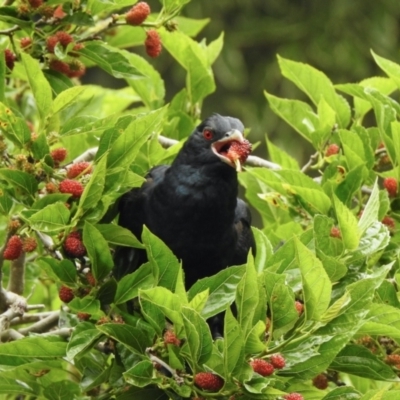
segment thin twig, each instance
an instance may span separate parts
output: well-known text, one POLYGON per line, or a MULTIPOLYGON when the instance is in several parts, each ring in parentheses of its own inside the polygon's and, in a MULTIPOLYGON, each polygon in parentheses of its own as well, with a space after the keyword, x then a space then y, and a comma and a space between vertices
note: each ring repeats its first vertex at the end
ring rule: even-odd
POLYGON ((52 314, 54 313, 52 312, 42 312, 44 313, 26 314, 22 315, 24 316, 19 316, 11 320, 11 321, 10 325, 12 326, 25 324, 40 321, 46 318, 52 314))
POLYGON ((13 33, 21 29, 20 28, 18 25, 16 25, 12 27, 7 29, 1 30, 0 31, 0 35, 6 35, 10 36, 14 34, 13 33))
POLYGON ((69 338, 73 332, 74 330, 74 328, 61 328, 59 329, 47 332, 45 332, 40 336, 59 336, 65 338, 69 338))
POLYGON ((60 313, 60 311, 54 311, 49 315, 45 318, 28 327, 19 329, 18 331, 25 336, 29 334, 30 333, 43 333, 54 327, 58 324, 60 313))
POLYGON ((98 148, 96 147, 94 147, 87 150, 79 156, 78 157, 74 159, 72 163, 77 163, 87 161, 93 161, 96 155, 98 148))
POLYGON ((165 362, 156 356, 151 353, 152 349, 153 348, 146 348, 146 353, 152 362, 160 365, 166 369, 174 378, 178 383, 183 383, 183 378, 177 374, 176 370, 171 367, 165 362))
POLYGON ((305 173, 311 167, 314 162, 318 157, 319 156, 319 152, 317 152, 310 156, 310 157, 308 162, 302 167, 301 172, 305 173))
MULTIPOLYGON (((37 310, 44 309, 46 306, 43 304, 35 304, 37 305, 33 304, 35 305, 28 305, 27 307, 27 311, 37 310)), ((36 315, 39 314, 38 312, 36 315)))
POLYGON ((23 338, 24 336, 20 334, 20 333, 13 329, 9 329, 0 333, 0 341, 3 342, 18 340, 23 338))

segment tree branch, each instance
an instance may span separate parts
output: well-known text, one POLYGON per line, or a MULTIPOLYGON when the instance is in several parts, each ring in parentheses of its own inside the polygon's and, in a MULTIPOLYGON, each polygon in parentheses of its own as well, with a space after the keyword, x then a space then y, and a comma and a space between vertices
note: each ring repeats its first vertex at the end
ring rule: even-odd
POLYGON ((42 333, 47 332, 58 324, 60 313, 60 311, 55 311, 43 319, 28 327, 19 329, 18 332, 23 335, 25 336, 31 333, 42 333))
MULTIPOLYGON (((11 320, 10 325, 13 326, 19 325, 36 322, 40 321, 49 316, 53 314, 55 312, 42 312, 44 313, 25 314, 21 316, 19 316, 11 320)), ((29 310, 29 305, 28 308, 29 310)))
MULTIPOLYGON (((275 170, 281 170, 282 168, 281 166, 272 162, 259 157, 250 155, 247 159, 246 165, 257 167, 261 167, 270 169, 275 170)), ((98 149, 97 146, 93 148, 89 149, 79 156, 73 160, 73 164, 74 163, 85 161, 92 161, 94 158, 98 149)), ((177 140, 165 137, 166 136, 159 135, 158 140, 163 148, 168 148, 180 142, 177 140)))
POLYGON ((9 281, 7 291, 15 293, 20 295, 23 293, 25 280, 24 281, 25 263, 25 252, 21 252, 23 253, 17 259, 12 261, 11 264, 9 281))
POLYGON ((12 292, 7 292, 2 290, 4 298, 6 299, 6 305, 8 306, 7 310, 0 315, 0 333, 8 329, 10 324, 10 321, 15 318, 21 316, 25 313, 27 306, 26 299, 12 292))

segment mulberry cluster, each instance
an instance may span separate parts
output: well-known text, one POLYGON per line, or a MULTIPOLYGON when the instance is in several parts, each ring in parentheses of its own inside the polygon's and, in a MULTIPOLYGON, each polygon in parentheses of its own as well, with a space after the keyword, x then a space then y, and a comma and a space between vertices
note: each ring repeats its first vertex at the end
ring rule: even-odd
POLYGON ((156 30, 150 30, 146 32, 146 36, 145 45, 146 52, 150 57, 154 58, 158 57, 162 50, 161 38, 156 30))
POLYGON ((82 184, 78 181, 73 180, 69 179, 64 179, 66 180, 61 181, 59 185, 59 189, 61 193, 68 193, 72 195, 77 198, 81 196, 84 190, 84 188, 82 184))
POLYGON ((224 385, 224 382, 222 378, 210 372, 200 372, 195 375, 194 380, 195 385, 199 388, 203 390, 215 392, 220 390, 224 385))
POLYGON ((14 235, 9 238, 3 254, 4 259, 9 260, 14 260, 18 258, 22 254, 23 248, 23 243, 21 239, 18 235, 14 235))
POLYGON ((241 142, 236 141, 231 144, 228 151, 226 155, 227 158, 234 162, 238 159, 242 165, 247 159, 250 153, 251 153, 252 147, 251 143, 247 140, 245 140, 241 142))
POLYGON ((150 13, 151 12, 150 7, 146 2, 140 2, 135 5, 126 13, 125 18, 127 24, 135 26, 141 25, 147 18, 150 13))
POLYGON ((82 257, 87 254, 86 253, 86 249, 82 241, 81 236, 79 232, 71 232, 67 237, 63 243, 63 247, 67 255, 71 257, 82 257))

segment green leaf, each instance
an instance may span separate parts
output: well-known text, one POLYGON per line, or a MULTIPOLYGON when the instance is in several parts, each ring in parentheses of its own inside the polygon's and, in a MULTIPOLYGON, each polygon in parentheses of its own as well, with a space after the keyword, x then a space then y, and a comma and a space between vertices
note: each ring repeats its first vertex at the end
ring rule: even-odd
POLYGON ((297 239, 295 239, 296 247, 296 258, 301 272, 303 287, 303 293, 305 305, 306 316, 308 320, 319 321, 327 309, 331 299, 332 286, 328 276, 320 260, 303 244, 297 239))
POLYGON ((371 194, 363 210, 362 216, 358 222, 358 226, 360 235, 363 235, 366 231, 372 224, 378 220, 378 215, 380 206, 379 189, 377 181, 375 181, 371 194))
POLYGON ((158 286, 162 286, 172 291, 175 289, 180 268, 180 263, 172 252, 165 243, 151 232, 145 225, 142 234, 142 238, 155 279, 158 286))
POLYGON ((100 41, 91 41, 86 43, 84 48, 79 52, 84 56, 98 66, 111 75, 117 78, 137 78, 143 75, 133 66, 129 63, 128 59, 124 56, 125 52, 117 50, 116 48, 100 41))
POLYGON ((299 170, 299 166, 298 162, 284 151, 278 147, 274 145, 271 141, 269 141, 267 136, 266 140, 271 161, 279 165, 284 169, 290 169, 299 170))
POLYGON ((3 103, 0 103, 0 126, 2 133, 18 147, 22 148, 31 141, 31 134, 28 126, 24 119, 17 116, 12 112, 10 108, 6 107, 3 103))
POLYGON ((211 42, 210 43, 206 49, 209 63, 211 65, 215 62, 222 50, 224 42, 224 32, 221 32, 218 38, 211 42))
POLYGON ((331 207, 331 203, 328 196, 323 191, 319 185, 309 177, 298 171, 290 171, 286 170, 284 171, 275 171, 287 182, 282 184, 289 194, 294 194, 300 196, 306 204, 317 212, 325 215, 331 207))
POLYGON ((395 82, 398 88, 400 88, 400 65, 394 62, 379 56, 371 50, 372 55, 375 61, 380 68, 395 82))
POLYGON ((0 171, 0 177, 7 181, 15 187, 19 189, 28 194, 33 195, 37 193, 38 187, 38 183, 36 179, 31 175, 25 172, 16 170, 11 170, 3 167, 0 171))
POLYGON ((86 90, 85 86, 75 86, 70 88, 69 88, 57 95, 53 102, 51 111, 53 115, 58 113, 75 101, 76 101, 76 99, 82 92, 86 90))
POLYGON ((75 265, 69 260, 65 259, 60 261, 50 257, 41 257, 37 260, 44 263, 49 266, 54 274, 60 281, 68 286, 75 286, 76 282, 77 271, 75 265))
POLYGON ((245 354, 254 354, 263 352, 266 348, 266 343, 264 342, 266 331, 266 325, 264 321, 258 321, 253 327, 246 337, 245 342, 245 354))
POLYGON ((10 212, 14 204, 10 196, 3 191, 5 190, 0 189, 0 212, 5 215, 8 215, 10 212))
POLYGON ((84 212, 90 209, 95 207, 100 200, 101 200, 105 184, 106 169, 107 157, 103 156, 100 160, 96 162, 93 173, 87 185, 86 185, 79 202, 79 210, 82 210, 84 212))
POLYGON ((246 268, 245 266, 233 266, 235 267, 230 267, 223 270, 211 277, 204 278, 196 282, 190 289, 188 293, 189 297, 189 301, 193 299, 195 295, 209 289, 209 296, 206 305, 200 314, 206 319, 223 311, 234 301, 236 293, 236 289, 245 272, 246 268))
POLYGON ((0 21, 7 22, 5 23, 16 25, 20 27, 29 32, 31 27, 32 29, 33 27, 33 21, 30 20, 28 21, 19 13, 17 7, 5 6, 4 7, 0 7, 0 21))
POLYGON ((307 103, 297 100, 283 99, 272 95, 264 91, 264 93, 273 112, 283 119, 305 139, 316 145, 316 141, 314 139, 314 134, 319 123, 318 117, 307 103))
POLYGON ((179 333, 179 329, 182 327, 182 323, 181 303, 180 298, 167 289, 163 287, 156 287, 151 289, 143 290, 139 290, 139 297, 142 299, 151 303, 159 309, 175 326, 175 331, 179 333))
POLYGON ((340 315, 345 306, 347 306, 351 300, 351 299, 348 293, 346 293, 341 297, 329 307, 322 317, 321 320, 324 324, 329 322, 335 318, 339 315, 340 315))
POLYGON ((98 224, 94 226, 101 232, 101 233, 108 243, 121 246, 124 246, 144 249, 144 245, 133 235, 131 231, 118 225, 112 224, 98 224))
MULTIPOLYGON (((331 206, 331 202, 329 198, 318 184, 309 177, 299 171, 291 170, 272 171, 264 168, 255 168, 247 171, 247 173, 258 180, 258 186, 265 184, 274 190, 285 195, 295 196, 310 213, 317 213, 326 214, 329 210, 331 206)), ((257 187, 257 198, 262 198, 261 193, 265 190, 263 185, 262 188, 257 187)), ((261 210, 265 207, 265 203, 257 204, 257 209, 261 210)), ((277 211, 274 209, 271 218, 276 218, 277 211)))
POLYGON ((246 272, 243 277, 237 288, 236 297, 236 302, 238 314, 238 321, 245 336, 251 329, 254 315, 259 299, 258 292, 256 289, 258 282, 258 277, 255 269, 253 256, 250 253, 246 267, 246 272))
MULTIPOLYGON (((9 395, 22 396, 20 395, 35 396, 33 397, 39 396, 40 392, 40 387, 35 381, 32 377, 27 371, 17 374, 13 371, 12 377, 4 375, 9 375, 9 371, 4 372, 0 372, 1 385, 0 388, 0 393, 9 395)), ((1 8, 0 11, 1 14, 1 8)))
MULTIPOLYGON (((122 8, 132 6, 132 0, 103 0, 99 1, 95 0, 88 0, 88 11, 93 15, 101 14, 103 13, 107 14, 113 12, 111 11, 119 10, 122 8)), ((134 27, 128 26, 132 29, 134 27)))
POLYGON ((96 324, 96 328, 101 332, 114 339, 122 344, 127 348, 142 357, 148 347, 152 346, 152 337, 151 337, 143 331, 138 328, 125 324, 115 324, 107 323, 109 324, 97 325, 96 324))
MULTIPOLYGON (((334 257, 326 255, 321 251, 317 251, 317 256, 321 261, 324 268, 331 282, 335 282, 339 280, 345 276, 348 270, 345 264, 341 261, 334 257)), ((332 238, 328 238, 331 242, 334 241, 332 238)))
POLYGON ((48 206, 49 205, 54 204, 59 202, 63 204, 66 203, 71 195, 69 194, 58 193, 55 193, 51 194, 45 194, 47 195, 38 199, 32 204, 31 209, 32 210, 40 210, 48 206))
POLYGON ((336 196, 339 198, 342 203, 346 204, 351 204, 353 197, 361 188, 362 184, 367 177, 368 173, 364 165, 359 165, 353 169, 346 174, 345 178, 338 186, 335 192, 336 196))
POLYGON ((105 305, 111 304, 114 300, 117 288, 117 282, 116 280, 112 278, 103 283, 99 289, 96 295, 96 298, 101 302, 102 308, 105 305))
POLYGON ((344 128, 349 124, 351 115, 348 103, 340 96, 335 91, 332 82, 328 79, 326 75, 314 68, 306 64, 289 60, 278 56, 278 60, 281 71, 284 76, 290 80, 301 90, 308 95, 317 107, 322 97, 336 113, 337 117, 337 121, 340 127, 344 128))
MULTIPOLYGON (((0 102, 4 102, 5 98, 6 79, 2 79, 0 82, 0 102)), ((5 57, 1 57, 0 62, 0 76, 5 77, 6 75, 6 66, 5 57)), ((1 21, 1 16, 0 19, 1 21)))
POLYGON ((53 233, 63 231, 68 226, 70 217, 70 212, 63 202, 55 202, 57 203, 50 204, 46 206, 29 217, 28 221, 33 229, 43 232, 49 233, 53 233))
POLYGON ((298 318, 298 314, 295 308, 295 298, 293 292, 286 282, 286 274, 277 274, 266 270, 264 274, 265 276, 265 285, 268 305, 270 310, 274 336, 279 337, 291 329, 298 318))
POLYGON ((355 118, 363 118, 367 112, 371 110, 372 106, 371 102, 368 100, 368 96, 367 92, 371 89, 376 89, 381 93, 385 95, 389 95, 397 88, 396 83, 392 80, 388 78, 380 77, 373 77, 362 80, 358 85, 350 84, 336 85, 337 89, 354 96, 354 100, 355 118), (360 94, 360 91, 358 87, 359 84, 363 89, 363 94, 360 94))
POLYGON ((87 322, 83 322, 77 326, 73 332, 71 337, 68 343, 67 350, 67 359, 72 362, 78 356, 82 355, 87 351, 91 349, 101 336, 101 332, 98 331, 92 324, 87 322))
POLYGON ((225 374, 228 375, 233 371, 238 363, 242 361, 243 356, 244 338, 243 333, 241 327, 239 323, 234 317, 229 307, 225 312, 224 327, 224 364, 225 374))
POLYGON ((38 60, 34 59, 28 54, 24 52, 20 53, 21 60, 25 68, 28 79, 29 84, 33 93, 41 120, 42 127, 51 109, 52 105, 52 93, 51 88, 40 67, 38 60))
POLYGON ((51 87, 52 91, 52 93, 56 96, 59 94, 63 91, 68 89, 69 88, 74 87, 73 83, 70 78, 58 72, 51 70, 44 70, 43 72, 51 87))
POLYGON ((165 329, 165 325, 166 323, 164 315, 160 308, 154 303, 153 303, 152 299, 148 300, 145 298, 139 295, 139 300, 141 307, 141 312, 145 319, 157 333, 158 335, 162 335, 162 334, 165 329))
POLYGON ((389 336, 396 340, 400 340, 400 312, 398 308, 387 304, 371 304, 369 308, 368 319, 366 319, 365 324, 360 328, 359 333, 369 335, 380 335, 389 336))
POLYGON ((44 131, 40 132, 36 137, 32 138, 30 145, 32 151, 33 157, 37 160, 44 158, 44 157, 50 153, 50 149, 47 141, 47 137, 44 131))
POLYGON ((381 223, 377 221, 372 224, 361 238, 358 248, 350 253, 352 262, 360 259, 364 259, 384 249, 388 244, 390 240, 390 234, 386 226, 381 223))
POLYGON ((376 380, 384 380, 382 381, 393 380, 398 381, 398 377, 391 367, 386 364, 365 347, 357 345, 349 344, 337 355, 330 366, 333 369, 338 371, 376 380))
POLYGON ((65 341, 57 336, 49 336, 43 337, 38 336, 34 337, 26 337, 16 341, 4 343, 0 346, 0 356, 9 356, 30 358, 37 359, 35 358, 44 359, 51 359, 65 357, 67 344, 65 341))
POLYGON ((152 273, 152 267, 149 263, 145 263, 139 267, 136 271, 130 274, 125 275, 118 283, 117 291, 114 300, 115 304, 120 304, 132 299, 138 296, 139 289, 146 289, 151 288, 154 284, 154 277, 152 273))
POLYGON ((346 302, 341 310, 339 315, 326 325, 320 328, 310 336, 296 343, 286 345, 284 354, 287 361, 287 365, 292 365, 279 373, 284 376, 287 375, 301 379, 307 379, 312 378, 328 367, 335 357, 354 335, 364 323, 368 308, 373 298, 375 290, 381 285, 391 266, 383 266, 373 274, 364 275, 362 279, 350 284, 346 286, 346 291, 351 301, 346 302), (300 360, 297 355, 301 355, 300 360))
POLYGON ((89 314, 95 317, 99 317, 105 315, 101 312, 100 305, 100 301, 96 299, 90 295, 88 295, 82 298, 75 297, 72 301, 68 303, 68 307, 73 311, 77 313, 81 312, 89 314))
POLYGON ((107 242, 103 237, 101 233, 91 224, 86 220, 83 230, 83 241, 87 251, 89 258, 91 262, 91 266, 93 274, 97 281, 99 281, 106 277, 111 271, 113 266, 113 262, 112 258, 107 242))
POLYGON ((150 110, 159 108, 163 105, 165 94, 165 86, 160 74, 149 62, 139 55, 132 53, 126 53, 127 60, 144 76, 140 79, 127 79, 129 84, 141 98, 144 103, 150 110))
MULTIPOLYGON (((188 95, 191 103, 194 104, 200 101, 215 90, 215 85, 211 67, 211 63, 215 55, 210 59, 207 49, 180 31, 169 32, 165 30, 161 30, 160 32, 163 45, 168 51, 187 72, 187 83, 188 95)), ((216 40, 222 40, 220 38, 216 40)))
POLYGON ((356 218, 352 212, 334 195, 334 203, 336 214, 338 221, 344 245, 347 249, 352 250, 357 248, 359 244, 360 240, 360 234, 358 226, 358 222, 356 218))
POLYGON ((183 32, 190 37, 194 37, 198 35, 205 27, 205 26, 209 24, 210 20, 210 18, 199 19, 187 18, 183 16, 177 16, 176 19, 177 23, 179 27, 179 30, 183 32))
POLYGON ((126 129, 135 118, 131 115, 125 115, 120 117, 115 121, 111 127, 107 127, 103 133, 100 139, 99 146, 96 154, 96 158, 99 158, 105 154, 111 147, 115 141, 126 129))
POLYGON ((68 400, 72 398, 75 398, 81 395, 81 389, 77 382, 63 380, 63 381, 52 382, 47 386, 45 388, 43 392, 44 397, 49 400, 68 400))
POLYGON ((137 387, 144 387, 151 384, 162 383, 162 378, 154 378, 153 375, 154 368, 153 363, 149 360, 142 360, 135 365, 131 368, 126 371, 123 375, 125 379, 128 383, 137 387))
MULTIPOLYGON (((160 389, 155 386, 150 386, 145 388, 141 388, 130 386, 129 389, 120 394, 116 398, 116 400, 129 400, 133 399, 138 400, 147 400, 151 399, 158 400, 168 400, 171 398, 166 394, 165 390, 160 389)), ((98 1, 94 1, 95 4, 99 3, 98 1)))
POLYGON ((167 109, 164 107, 143 115, 139 115, 136 119, 132 121, 122 134, 121 133, 112 145, 108 157, 108 161, 107 168, 120 167, 126 167, 131 164, 141 147, 150 136, 150 135, 158 132, 161 128, 164 117, 167 109))
MULTIPOLYGON (((60 134, 64 137, 75 135, 101 135, 105 130, 116 126, 115 125, 118 120, 117 115, 112 115, 105 118, 97 118, 93 116, 78 116, 68 120, 60 128, 60 134)), ((96 158, 101 159, 100 155, 96 154, 96 158)), ((100 154, 103 155, 104 153, 100 154)))
POLYGON ((206 303, 209 295, 209 290, 207 289, 202 292, 196 294, 189 303, 188 305, 193 309, 199 312, 201 312, 205 306, 206 303))
POLYGON ((265 234, 260 230, 252 226, 252 231, 254 236, 257 250, 256 253, 255 261, 254 261, 257 273, 260 273, 266 268, 270 258, 273 254, 273 250, 272 245, 265 234))
POLYGON ((181 354, 188 357, 188 362, 193 366, 201 365, 207 362, 211 355, 212 351, 212 339, 209 327, 203 317, 193 309, 186 307, 182 307, 183 324, 185 335, 187 340, 181 350, 181 354))
MULTIPOLYGON (((391 123, 391 128, 393 141, 393 145, 395 152, 395 160, 400 160, 400 123, 397 121, 395 121, 391 123)), ((397 168, 397 181, 399 181, 400 177, 400 168, 397 168)))
POLYGON ((340 129, 339 134, 341 142, 344 152, 348 166, 349 170, 352 170, 360 165, 365 165, 366 156, 364 150, 362 141, 356 133, 350 130, 340 129))
POLYGON ((323 397, 323 400, 359 400, 361 396, 359 392, 355 389, 352 387, 338 387, 330 391, 327 395, 323 397))
POLYGON ((326 143, 330 136, 335 125, 336 117, 336 113, 322 96, 318 104, 319 129, 317 130, 315 135, 318 139, 318 148, 322 148, 326 143))

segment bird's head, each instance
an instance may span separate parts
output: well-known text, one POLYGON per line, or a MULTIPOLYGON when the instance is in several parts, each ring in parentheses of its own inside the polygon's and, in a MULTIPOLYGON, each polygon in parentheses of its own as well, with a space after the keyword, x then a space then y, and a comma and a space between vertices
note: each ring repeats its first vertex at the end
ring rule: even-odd
POLYGON ((210 161, 218 161, 218 159, 239 171, 241 170, 241 166, 246 160, 251 151, 251 144, 243 137, 244 126, 240 120, 235 118, 222 116, 218 114, 214 114, 203 121, 196 129, 191 138, 193 143, 201 153, 204 158, 205 154, 210 161))

